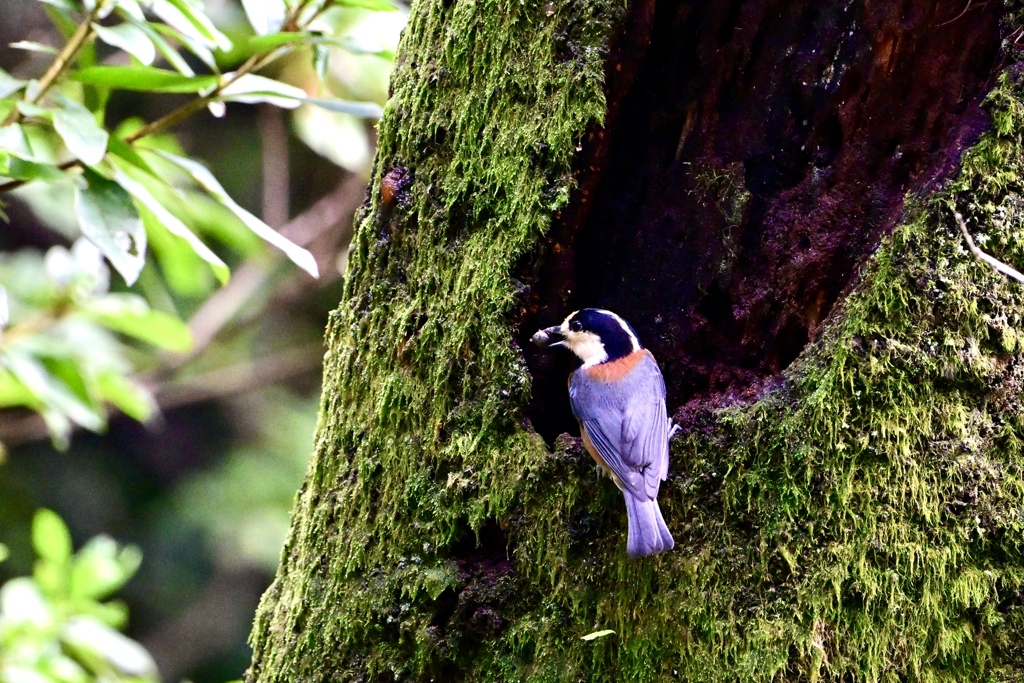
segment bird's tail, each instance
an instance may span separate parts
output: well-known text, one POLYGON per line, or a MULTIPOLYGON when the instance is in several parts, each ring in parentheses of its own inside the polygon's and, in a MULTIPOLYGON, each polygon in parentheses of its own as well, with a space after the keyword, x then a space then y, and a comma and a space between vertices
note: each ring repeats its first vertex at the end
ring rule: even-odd
POLYGON ((667 527, 656 499, 643 501, 636 498, 629 490, 624 490, 624 495, 626 504, 628 521, 628 532, 627 551, 630 557, 645 556, 674 548, 674 541, 667 527))

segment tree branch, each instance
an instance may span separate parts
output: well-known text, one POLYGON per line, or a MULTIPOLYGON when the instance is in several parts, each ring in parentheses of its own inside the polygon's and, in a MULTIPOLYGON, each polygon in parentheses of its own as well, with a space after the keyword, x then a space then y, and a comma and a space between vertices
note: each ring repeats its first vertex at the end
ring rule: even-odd
POLYGON ((986 263, 999 272, 1024 284, 1024 275, 1010 266, 989 255, 976 246, 965 224, 963 217, 959 212, 955 212, 954 215, 958 223, 962 233, 968 245, 969 250, 977 259, 986 263))
MULTIPOLYGON (((81 50, 94 34, 93 22, 98 16, 105 4, 105 0, 99 0, 93 9, 84 19, 70 39, 38 82, 38 91, 34 96, 25 100, 31 103, 38 103, 56 82, 59 77, 76 58, 81 50)), ((20 120, 21 114, 17 107, 14 107, 1 125, 5 126, 13 124, 20 120)))

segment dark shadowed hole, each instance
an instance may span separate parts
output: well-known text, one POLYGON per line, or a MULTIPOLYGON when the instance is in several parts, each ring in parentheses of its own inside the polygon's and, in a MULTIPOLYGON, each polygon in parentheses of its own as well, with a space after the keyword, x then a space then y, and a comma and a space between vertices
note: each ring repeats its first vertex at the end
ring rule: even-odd
POLYGON ((599 137, 594 129, 578 159, 578 189, 539 250, 517 276, 530 290, 522 312, 519 340, 535 380, 526 417, 550 443, 558 433, 577 431, 568 406, 565 377, 573 367, 565 352, 536 350, 527 340, 537 328, 558 323, 569 311, 586 306, 610 308, 628 319, 659 360, 666 378, 670 413, 695 400, 718 401, 724 396, 753 396, 814 340, 839 297, 850 289, 860 265, 899 219, 905 194, 925 189, 955 170, 961 154, 990 123, 980 104, 999 68, 999 3, 981 6, 971 15, 971 31, 942 23, 962 10, 962 3, 852 3, 842 0, 795 4, 759 0, 706 3, 659 1, 647 22, 635 20, 651 3, 634 6, 630 31, 649 31, 649 41, 632 34, 617 36, 609 54, 607 127, 599 137))

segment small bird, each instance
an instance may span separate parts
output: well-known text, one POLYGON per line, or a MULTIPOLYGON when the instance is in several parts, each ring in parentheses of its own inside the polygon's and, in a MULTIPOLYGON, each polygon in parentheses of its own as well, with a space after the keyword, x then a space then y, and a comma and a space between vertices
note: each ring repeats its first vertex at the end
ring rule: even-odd
POLYGON ((666 525, 656 498, 661 483, 667 476, 670 438, 674 430, 667 415, 664 379, 652 354, 641 346, 633 328, 617 314, 603 309, 585 308, 570 314, 560 325, 538 330, 531 339, 540 347, 566 347, 582 361, 582 365, 569 376, 570 406, 580 425, 583 444, 600 469, 605 471, 624 495, 628 520, 627 552, 632 557, 645 556, 674 548, 674 541, 666 525))

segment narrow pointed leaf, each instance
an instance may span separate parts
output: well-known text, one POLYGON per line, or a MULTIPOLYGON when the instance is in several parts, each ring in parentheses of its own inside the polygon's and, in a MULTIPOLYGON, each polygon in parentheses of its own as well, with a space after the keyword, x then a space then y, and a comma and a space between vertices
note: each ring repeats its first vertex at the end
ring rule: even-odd
POLYGON ((145 159, 133 147, 122 140, 115 135, 108 140, 108 151, 112 154, 155 178, 160 178, 157 173, 145 159))
POLYGON ((193 33, 184 33, 166 24, 154 24, 153 26, 160 34, 174 42, 179 43, 196 56, 213 71, 217 71, 217 64, 213 52, 208 45, 206 40, 199 36, 193 33))
POLYGON ((195 36, 203 40, 210 48, 214 48, 224 51, 230 50, 232 46, 231 41, 213 25, 212 21, 201 11, 185 0, 151 0, 151 8, 153 12, 169 25, 182 33, 195 36))
POLYGON ((191 349, 193 342, 192 334, 187 325, 177 318, 164 312, 151 309, 145 300, 134 294, 112 294, 90 301, 83 305, 83 312, 107 328, 146 342, 163 349, 176 352, 185 352, 191 349))
POLYGON ((107 27, 97 24, 93 24, 93 28, 101 39, 108 44, 123 50, 134 57, 144 65, 151 65, 156 59, 156 48, 151 39, 140 29, 129 23, 123 23, 112 27, 107 27))
POLYGON ((210 171, 196 161, 161 151, 157 153, 187 171, 203 189, 232 211, 250 230, 265 241, 281 250, 294 263, 314 277, 318 277, 318 267, 310 252, 300 247, 278 233, 265 223, 236 203, 226 192, 210 171))
POLYGON ((284 32, 264 35, 258 35, 250 38, 247 44, 247 48, 250 53, 265 52, 285 45, 310 40, 307 34, 295 32, 284 32))
POLYGON ((104 255, 130 286, 135 282, 145 262, 146 237, 142 222, 128 192, 116 182, 109 180, 86 168, 83 178, 87 181, 85 187, 75 187, 75 206, 82 232, 104 255))
POLYGON ((217 76, 211 75, 191 76, 168 70, 145 66, 97 66, 81 70, 73 74, 72 78, 83 83, 101 85, 128 90, 176 93, 193 93, 215 86, 217 82, 217 76))
POLYGON ((151 24, 139 18, 138 19, 128 12, 121 12, 122 18, 143 32, 151 41, 157 50, 178 73, 187 76, 195 76, 194 72, 181 55, 151 24))
POLYGON ((115 172, 115 180, 133 197, 144 207, 170 232, 185 241, 197 255, 209 264, 219 281, 223 284, 227 282, 230 274, 228 266, 193 233, 182 221, 172 214, 140 183, 134 180, 118 168, 115 172))
POLYGON ((284 108, 295 108, 305 99, 306 93, 301 89, 276 80, 253 74, 244 74, 224 88, 219 92, 218 96, 221 100, 248 103, 268 103, 284 108))
POLYGON ((382 106, 372 102, 357 102, 344 100, 333 98, 303 98, 303 101, 318 107, 331 111, 348 114, 361 118, 380 118, 383 112, 382 106))
POLYGON ((340 6, 364 9, 375 11, 398 11, 398 7, 387 0, 336 0, 336 4, 340 6))
POLYGON ((132 18, 142 22, 146 19, 143 11, 137 0, 118 0, 116 3, 116 11, 122 16, 127 15, 132 18))
POLYGON ((283 0, 242 0, 242 4, 251 25, 258 35, 266 35, 278 32, 283 25, 286 17, 287 8, 283 0))
POLYGON ((33 41, 23 40, 21 41, 13 42, 9 44, 11 48, 34 52, 39 52, 49 54, 57 54, 58 50, 52 46, 33 41))

